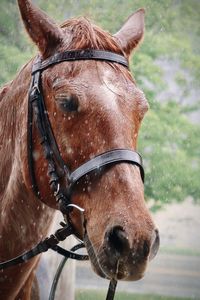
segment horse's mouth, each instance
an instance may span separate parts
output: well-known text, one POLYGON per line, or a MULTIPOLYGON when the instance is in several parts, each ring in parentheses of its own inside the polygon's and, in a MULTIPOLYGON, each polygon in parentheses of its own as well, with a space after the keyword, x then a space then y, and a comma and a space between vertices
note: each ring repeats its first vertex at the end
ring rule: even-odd
POLYGON ((141 265, 136 264, 129 256, 125 259, 121 259, 113 254, 112 259, 108 258, 104 249, 99 250, 97 254, 87 234, 84 239, 84 242, 86 246, 92 267, 95 273, 101 277, 104 278, 111 280, 112 279, 118 280, 135 281, 140 279, 144 276, 144 272, 146 268, 147 262, 147 261, 141 265))
POLYGON ((103 278, 107 278, 108 279, 107 275, 105 273, 102 269, 99 263, 98 258, 96 254, 93 246, 87 234, 86 234, 84 238, 84 242, 86 246, 87 250, 90 260, 92 267, 95 272, 98 275, 103 278))

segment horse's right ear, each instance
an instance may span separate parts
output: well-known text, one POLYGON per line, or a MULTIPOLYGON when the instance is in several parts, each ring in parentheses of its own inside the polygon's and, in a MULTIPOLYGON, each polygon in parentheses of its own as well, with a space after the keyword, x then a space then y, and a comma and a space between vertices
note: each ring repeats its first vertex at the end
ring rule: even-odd
POLYGON ((141 8, 131 15, 126 21, 122 27, 114 36, 119 43, 122 49, 127 56, 131 55, 130 54, 136 47, 141 41, 143 37, 145 27, 144 23, 144 19, 145 9, 141 8))
POLYGON ((60 28, 42 11, 34 5, 31 1, 27 0, 17 0, 22 19, 26 29, 29 35, 38 48, 44 59, 48 57, 48 56, 52 55, 55 50, 60 43, 62 39, 63 34, 61 28, 60 28))

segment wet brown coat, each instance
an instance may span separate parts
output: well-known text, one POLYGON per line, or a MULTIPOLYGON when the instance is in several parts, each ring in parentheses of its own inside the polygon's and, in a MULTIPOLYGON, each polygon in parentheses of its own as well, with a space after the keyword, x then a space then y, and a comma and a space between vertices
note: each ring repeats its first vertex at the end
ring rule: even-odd
MULTIPOLYGON (((136 149, 138 132, 141 121, 148 107, 146 100, 143 94, 136 86, 129 71, 121 66, 105 62, 89 61, 82 62, 64 62, 44 71, 42 76, 44 96, 50 120, 62 157, 72 170, 95 155, 114 148, 123 148, 136 149), (64 111, 62 105, 65 100, 75 95, 78 102, 78 111, 72 113, 64 111)), ((144 202, 143 184, 137 167, 125 164, 120 164, 108 169, 101 175, 91 178, 89 185, 82 182, 73 195, 72 201, 85 209, 85 216, 87 233, 85 239, 93 268, 100 276, 121 278, 127 280, 136 280, 142 277, 148 261, 151 244, 155 237, 155 227, 144 202), (116 259, 111 259, 112 253, 107 252, 106 233, 116 227, 121 227, 128 241, 129 254, 120 258, 116 265, 116 259), (144 243, 148 243, 149 251, 145 257, 144 252, 144 243)), ((56 208, 55 200, 49 188, 47 174, 47 167, 39 141, 37 129, 34 127, 34 136, 36 168, 35 172, 40 190, 44 199, 44 203, 40 202, 32 193, 30 179, 27 166, 27 100, 31 77, 32 60, 19 73, 14 80, 3 88, 0 92, 0 206, 1 213, 0 230, 0 261, 8 260, 24 252, 40 241, 46 235, 56 208)), ((131 16, 117 34, 112 36, 83 18, 70 20, 64 23, 61 29, 53 21, 29 1, 17 0, 24 24, 32 40, 36 43, 43 58, 47 58, 55 53, 69 49, 83 49, 88 48, 109 50, 129 57, 130 53, 142 38, 144 29, 144 11, 140 10, 131 16)), ((38 261, 38 257, 22 265, 10 268, 1 273, 0 292, 0 298, 9 300, 18 299, 30 299, 32 282, 38 261)), ((76 228, 80 231, 80 216, 73 214, 72 219, 76 228)))

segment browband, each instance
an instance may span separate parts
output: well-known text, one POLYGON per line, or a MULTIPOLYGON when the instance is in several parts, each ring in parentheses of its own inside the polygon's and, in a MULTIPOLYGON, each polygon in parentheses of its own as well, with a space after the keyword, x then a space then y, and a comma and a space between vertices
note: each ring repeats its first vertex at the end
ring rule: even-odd
POLYGON ((129 68, 129 65, 127 59, 123 56, 119 54, 107 51, 101 50, 86 49, 84 50, 72 50, 59 53, 57 53, 49 58, 45 60, 41 61, 37 61, 33 66, 32 71, 32 75, 37 72, 40 71, 44 70, 49 67, 64 61, 86 60, 96 60, 114 62, 122 65, 128 68, 129 68))

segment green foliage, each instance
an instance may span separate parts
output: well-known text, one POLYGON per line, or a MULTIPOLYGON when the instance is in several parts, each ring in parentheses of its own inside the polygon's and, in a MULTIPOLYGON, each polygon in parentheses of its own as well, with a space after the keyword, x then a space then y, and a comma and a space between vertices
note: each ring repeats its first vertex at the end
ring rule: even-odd
POLYGON ((26 61, 31 58, 30 54, 27 52, 22 52, 17 46, 13 45, 8 46, 3 40, 2 42, 0 37, 0 63, 0 68, 2 71, 0 74, 0 82, 2 83, 6 82, 11 79, 15 76, 16 72, 24 63, 26 61))
POLYGON ((198 200, 200 193, 199 177, 200 155, 200 150, 199 127, 191 124, 188 120, 181 112, 181 106, 174 102, 168 102, 162 105, 156 103, 156 107, 149 112, 143 123, 141 131, 140 145, 145 159, 146 171, 146 193, 149 198, 154 199, 155 203, 154 208, 159 208, 163 203, 167 203, 174 200, 181 201, 189 195, 198 200))
MULTIPOLYGON (((155 209, 163 204, 175 200, 181 201, 190 194, 195 200, 199 200, 200 190, 199 180, 200 176, 200 126, 191 124, 186 116, 188 112, 199 110, 198 98, 195 104, 187 105, 179 103, 171 99, 163 103, 158 102, 160 92, 169 88, 163 80, 161 67, 157 62, 158 58, 167 58, 170 62, 177 61, 180 65, 180 70, 176 77, 176 82, 183 91, 183 96, 187 95, 191 90, 198 87, 200 75, 200 28, 199 23, 200 1, 193 0, 189 1, 185 0, 109 0, 53 0, 49 1, 43 0, 34 1, 59 23, 70 17, 84 15, 92 19, 106 30, 113 33, 117 31, 129 14, 140 7, 146 7, 146 32, 144 42, 140 48, 131 59, 131 69, 139 86, 143 89, 149 101, 151 109, 144 121, 140 132, 139 149, 145 158, 146 178, 146 195, 148 199, 153 199, 155 209), (191 77, 190 82, 185 75, 185 71, 191 77)), ((30 59, 37 50, 29 41, 20 20, 16 0, 1 0, 0 21, 0 86, 12 79, 18 70, 26 61, 30 59)))
POLYGON ((1 68, 0 77, 0 87, 4 83, 12 79, 15 75, 17 71, 27 60, 31 58, 32 55, 31 50, 33 48, 32 45, 27 43, 27 37, 22 32, 23 28, 21 23, 19 17, 18 9, 15 0, 1 0, 0 21, 0 70, 1 68))

